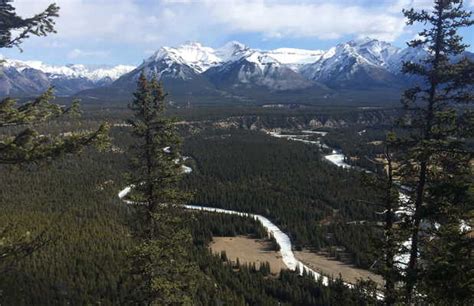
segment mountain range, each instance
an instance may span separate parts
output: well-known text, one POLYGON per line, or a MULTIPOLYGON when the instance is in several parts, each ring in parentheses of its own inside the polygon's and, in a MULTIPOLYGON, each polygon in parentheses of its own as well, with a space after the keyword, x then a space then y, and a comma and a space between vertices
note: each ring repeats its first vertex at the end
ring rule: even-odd
MULTIPOLYGON (((82 65, 50 66, 37 62, 26 62, 7 60, 0 78, 0 95, 33 95, 51 85, 55 86, 58 95, 75 95, 83 98, 117 100, 129 99, 136 85, 136 81, 141 72, 145 71, 148 76, 155 75, 162 81, 172 100, 179 103, 213 103, 224 102, 265 103, 298 102, 307 103, 332 99, 354 99, 356 93, 384 93, 385 99, 388 93, 394 93, 396 97, 401 89, 407 86, 409 79, 401 73, 402 61, 418 62, 427 56, 426 50, 419 48, 398 48, 386 42, 368 38, 363 38, 339 44, 327 50, 310 50, 287 48, 268 50, 253 49, 235 41, 230 42, 219 48, 210 48, 195 42, 186 43, 178 47, 162 47, 136 67, 122 65, 113 67, 86 67, 82 65)), ((472 53, 466 52, 467 56, 474 58, 472 53)))
POLYGON ((62 96, 68 96, 73 95, 83 90, 109 85, 121 76, 134 69, 134 66, 121 65, 113 66, 88 66, 77 64, 72 64, 64 66, 54 66, 45 64, 39 61, 25 61, 5 59, 2 65, 0 76, 0 96, 4 96, 8 95, 15 96, 27 96, 36 95, 42 92, 50 86, 54 86, 57 95, 62 96))

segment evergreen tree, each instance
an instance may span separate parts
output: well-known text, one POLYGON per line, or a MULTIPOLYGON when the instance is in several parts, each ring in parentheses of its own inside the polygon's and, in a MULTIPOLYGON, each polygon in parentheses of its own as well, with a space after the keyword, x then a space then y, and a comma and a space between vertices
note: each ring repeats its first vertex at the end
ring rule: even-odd
POLYGON ((136 142, 132 149, 135 153, 132 163, 131 183, 135 186, 132 197, 137 203, 135 236, 139 241, 139 245, 131 252, 132 272, 136 280, 136 288, 132 295, 132 299, 137 303, 166 305, 175 304, 191 304, 196 285, 197 269, 191 256, 192 238, 190 232, 183 222, 182 210, 179 206, 187 197, 176 187, 182 174, 180 150, 180 140, 173 121, 164 115, 165 105, 165 95, 161 86, 154 77, 150 83, 142 72, 139 78, 137 90, 134 94, 134 99, 130 106, 134 113, 134 118, 129 121, 132 126, 136 142))
POLYGON ((387 305, 395 305, 398 300, 397 284, 400 279, 400 272, 396 261, 396 257, 399 253, 400 245, 400 239, 395 226, 397 220, 395 212, 399 206, 399 194, 398 187, 395 182, 394 175, 396 168, 394 160, 394 147, 396 147, 396 139, 395 134, 391 132, 387 136, 385 143, 384 155, 382 167, 383 171, 376 176, 371 176, 369 183, 377 192, 375 198, 377 205, 383 209, 384 221, 383 231, 384 235, 383 240, 375 242, 378 252, 378 257, 382 259, 382 263, 379 267, 379 272, 383 277, 385 282, 384 287, 384 303, 387 305))
POLYGON ((42 135, 33 129, 35 125, 40 125, 45 122, 66 116, 71 117, 79 114, 78 101, 74 101, 70 107, 64 107, 51 102, 54 98, 53 89, 51 88, 31 102, 29 102, 17 107, 14 99, 8 97, 0 101, 0 128, 5 129, 23 129, 16 134, 9 133, 0 137, 0 164, 18 164, 43 160, 47 158, 52 158, 69 153, 78 152, 86 146, 93 144, 97 145, 101 148, 108 143, 107 132, 109 127, 104 123, 97 131, 91 132, 72 132, 68 131, 59 136, 52 136, 42 135))
MULTIPOLYGON (((95 144, 101 148, 108 143, 108 127, 105 123, 97 131, 77 132, 68 131, 60 136, 42 135, 35 131, 34 127, 66 115, 78 115, 78 101, 74 101, 69 108, 58 105, 51 102, 54 98, 52 87, 43 94, 31 102, 16 106, 16 100, 8 97, 0 101, 0 165, 15 165, 55 158, 65 154, 79 152, 86 146, 95 144)), ((39 36, 44 36, 54 31, 54 22, 52 18, 57 16, 58 7, 52 3, 44 12, 27 19, 23 19, 15 14, 15 9, 8 1, 4 0, 0 2, 0 48, 6 48, 17 46, 31 34, 39 36), (17 37, 13 37, 13 31, 20 31, 17 37)), ((21 236, 14 232, 14 224, 0 225, 0 269, 8 269, 10 263, 30 254, 47 242, 43 237, 44 233, 37 235, 26 234, 21 236)))
POLYGON ((423 280, 427 268, 438 273, 445 273, 443 280, 436 285, 439 293, 444 291, 443 286, 457 281, 454 275, 445 269, 456 264, 455 261, 460 260, 457 255, 445 257, 436 246, 455 238, 456 243, 465 244, 459 232, 459 222, 464 218, 467 211, 472 210, 472 202, 469 198, 468 187, 472 182, 468 179, 471 171, 470 161, 472 154, 463 141, 472 131, 472 112, 465 106, 473 102, 473 63, 466 58, 461 58, 466 46, 457 32, 458 28, 472 26, 471 13, 463 10, 462 0, 435 0, 432 11, 404 10, 408 25, 419 23, 428 25, 408 46, 415 48, 424 48, 428 54, 426 59, 419 63, 408 62, 404 64, 403 71, 416 76, 421 84, 406 91, 403 97, 404 106, 408 111, 403 124, 410 132, 410 137, 404 140, 406 148, 402 153, 400 171, 401 183, 409 189, 409 201, 408 206, 413 208, 413 215, 407 218, 405 225, 410 237, 409 259, 405 273, 405 303, 409 304, 414 302, 415 292, 423 280), (435 263, 439 261, 451 263, 442 267, 435 263), (428 254, 434 248, 437 252, 428 254), (437 255, 444 259, 432 258, 437 255))
POLYGON ((59 7, 55 4, 50 4, 44 11, 29 18, 22 18, 16 14, 14 6, 10 4, 12 0, 0 0, 0 48, 9 48, 16 47, 21 50, 20 44, 32 35, 37 36, 45 36, 51 33, 55 33, 54 24, 55 26, 55 17, 58 17, 59 7))

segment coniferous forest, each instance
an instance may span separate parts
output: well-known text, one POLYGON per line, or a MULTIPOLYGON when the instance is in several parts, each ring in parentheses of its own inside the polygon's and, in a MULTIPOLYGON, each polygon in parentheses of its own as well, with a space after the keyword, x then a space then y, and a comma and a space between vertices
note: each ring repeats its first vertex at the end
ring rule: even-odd
MULTIPOLYGON (((249 105, 193 106, 175 104, 156 71, 138 74, 131 98, 118 103, 83 102, 72 97, 56 97, 53 86, 36 97, 3 97, 0 101, 0 305, 408 305, 472 305, 474 301, 474 242, 472 228, 474 213, 473 112, 474 62, 462 54, 467 49, 459 30, 474 25, 472 14, 460 0, 434 0, 430 10, 403 9, 408 26, 420 25, 421 29, 408 46, 428 50, 426 59, 420 63, 404 62, 402 72, 411 76, 410 88, 402 93, 400 106, 356 107, 342 103, 335 105, 300 105, 278 108, 249 105), (226 252, 213 253, 210 246, 216 237, 237 237, 267 242, 281 259, 279 240, 261 222, 245 214, 262 215, 288 235, 293 251, 314 253, 351 268, 369 271, 384 278, 381 284, 363 278, 349 285, 341 276, 327 275, 327 282, 300 267, 273 273, 268 262, 257 263, 232 261, 226 252), (186 204, 240 212, 235 214, 187 209, 186 204), (326 157, 341 154, 345 168, 326 157)), ((12 1, 0 1, 0 49, 21 48, 28 39, 53 35, 62 10, 54 3, 29 19, 19 16, 12 1)))

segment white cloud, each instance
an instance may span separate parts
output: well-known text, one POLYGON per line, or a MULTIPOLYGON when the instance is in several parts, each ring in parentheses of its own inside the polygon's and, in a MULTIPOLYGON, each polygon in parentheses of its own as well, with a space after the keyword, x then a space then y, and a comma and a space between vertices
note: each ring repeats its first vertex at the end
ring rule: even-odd
POLYGON ((370 8, 355 6, 346 6, 341 4, 321 3, 314 4, 308 3, 257 1, 242 0, 238 1, 223 1, 209 0, 205 2, 208 7, 211 16, 234 32, 258 32, 270 37, 315 37, 321 39, 333 39, 348 35, 368 36, 385 40, 392 41, 403 32, 404 25, 402 15, 385 13, 382 8, 370 8))
MULTIPOLYGON (((143 9, 136 1, 128 0, 55 0, 60 7, 60 16, 57 20, 56 28, 58 32, 54 37, 58 38, 67 39, 87 38, 93 40, 121 41, 125 42, 140 41, 143 34, 152 29, 147 29, 149 22, 149 15, 153 16, 154 12, 143 9)), ((22 0, 14 2, 18 12, 26 16, 39 12, 52 2, 51 0, 22 0)))
POLYGON ((77 48, 68 52, 67 57, 70 59, 75 59, 89 57, 99 58, 103 58, 107 57, 110 53, 107 51, 93 51, 77 49, 77 48))
MULTIPOLYGON (((259 33, 268 38, 303 37, 313 37, 321 39, 334 39, 346 35, 369 36, 391 41, 402 33, 404 25, 400 12, 385 11, 386 7, 364 7, 340 2, 318 1, 224 0, 173 0, 151 1, 115 0, 57 0, 60 7, 60 17, 57 22, 58 38, 67 39, 87 39, 99 41, 147 44, 148 45, 198 39, 206 35, 226 35, 239 32, 259 33)), ((29 14, 39 11, 48 5, 51 0, 19 0, 15 2, 20 13, 29 14)), ((402 4, 414 0, 398 0, 402 4)))
POLYGON ((398 1, 393 1, 393 3, 388 7, 388 11, 394 13, 398 13, 402 11, 402 9, 408 9, 413 8, 418 10, 422 9, 429 10, 433 7, 433 0, 396 0, 398 1))

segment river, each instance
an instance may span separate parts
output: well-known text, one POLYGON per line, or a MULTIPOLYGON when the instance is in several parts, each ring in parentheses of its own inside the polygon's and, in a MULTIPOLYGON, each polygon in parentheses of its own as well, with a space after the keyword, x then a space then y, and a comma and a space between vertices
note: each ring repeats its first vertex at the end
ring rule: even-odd
MULTIPOLYGON (((276 242, 279 246, 282 259, 287 268, 293 271, 298 270, 300 274, 307 273, 313 276, 316 282, 320 280, 326 286, 329 282, 329 278, 315 271, 297 259, 293 252, 293 246, 289 236, 267 218, 261 215, 247 213, 219 208, 202 206, 188 205, 183 205, 186 209, 203 211, 216 213, 231 214, 249 217, 259 221, 266 230, 269 236, 273 236, 276 242)), ((275 132, 266 131, 267 134, 273 137, 286 139, 310 144, 317 145, 321 148, 330 149, 325 145, 318 140, 310 140, 306 139, 312 134, 324 136, 327 132, 317 131, 312 131, 304 130, 301 135, 286 135, 275 132)), ((332 153, 324 156, 325 160, 339 167, 346 168, 354 168, 345 162, 345 155, 333 149, 332 153)), ((133 186, 127 186, 118 193, 118 197, 127 204, 136 204, 124 198, 131 192, 133 186)), ((191 167, 183 166, 183 172, 188 173, 192 172, 191 167)), ((343 283, 352 289, 353 284, 343 283)), ((383 297, 380 293, 378 297, 380 299, 383 297)))

